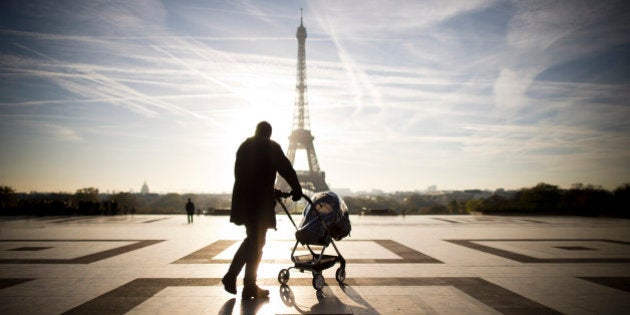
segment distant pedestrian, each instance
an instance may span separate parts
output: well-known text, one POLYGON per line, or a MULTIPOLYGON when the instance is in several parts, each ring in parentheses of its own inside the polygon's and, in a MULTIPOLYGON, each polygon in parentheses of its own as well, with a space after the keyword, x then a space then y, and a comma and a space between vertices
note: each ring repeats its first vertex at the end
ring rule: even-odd
POLYGON ((188 198, 188 202, 187 202, 185 207, 187 214, 188 224, 193 223, 193 218, 195 211, 195 206, 193 202, 192 202, 190 198, 188 198))

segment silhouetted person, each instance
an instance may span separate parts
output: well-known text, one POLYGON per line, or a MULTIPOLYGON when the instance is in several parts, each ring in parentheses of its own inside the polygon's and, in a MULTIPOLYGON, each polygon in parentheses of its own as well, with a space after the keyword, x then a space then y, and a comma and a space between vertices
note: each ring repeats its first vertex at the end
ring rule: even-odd
POLYGON ((195 211, 195 206, 193 202, 192 202, 190 198, 188 198, 188 202, 186 203, 185 207, 187 214, 188 224, 193 223, 193 218, 195 211))
POLYGON ((254 136, 247 139, 241 144, 236 154, 235 171, 235 181, 233 189, 230 221, 237 225, 244 225, 246 229, 246 237, 235 254, 228 271, 222 280, 225 290, 236 295, 236 278, 245 265, 244 288, 242 294, 242 298, 266 298, 270 291, 259 288, 256 284, 257 271, 261 258, 266 235, 267 229, 276 228, 275 207, 275 194, 274 185, 277 172, 281 175, 291 187, 293 200, 299 200, 303 194, 295 171, 287 157, 283 153, 280 145, 270 139, 272 131, 271 125, 264 121, 258 124, 254 136))

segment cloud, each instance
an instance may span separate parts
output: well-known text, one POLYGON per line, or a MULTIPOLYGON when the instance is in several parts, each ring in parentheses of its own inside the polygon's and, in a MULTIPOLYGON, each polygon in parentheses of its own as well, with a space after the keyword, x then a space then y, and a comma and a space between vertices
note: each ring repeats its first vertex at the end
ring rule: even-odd
POLYGON ((29 120, 21 120, 23 121, 18 121, 18 125, 21 125, 27 128, 27 132, 31 132, 37 134, 37 136, 49 139, 54 141, 71 142, 79 142, 83 140, 83 139, 78 132, 71 128, 55 123, 43 121, 29 120))
MULTIPOLYGON (((601 1, 595 2, 582 0, 569 2, 557 1, 524 1, 516 3, 517 11, 510 22, 507 40, 511 46, 526 50, 543 51, 578 32, 584 35, 583 30, 591 27, 602 28, 601 22, 614 16, 623 5, 621 1, 601 1)), ((591 48, 602 49, 606 46, 598 45, 591 48)), ((615 26, 622 27, 621 25, 606 24, 605 27, 615 26)), ((617 22, 608 20, 607 22, 617 22)))
POLYGON ((493 3, 494 1, 477 0, 473 1, 425 1, 419 2, 397 1, 389 1, 385 3, 380 1, 372 0, 370 1, 320 1, 309 4, 309 10, 320 16, 319 21, 324 17, 337 31, 339 37, 389 38, 399 36, 407 36, 411 33, 420 31, 454 16, 467 12, 483 8, 493 3))
MULTIPOLYGON (((129 83, 144 85, 157 85, 168 88, 175 94, 181 91, 194 91, 198 94, 230 96, 243 99, 249 103, 254 100, 243 98, 242 88, 232 83, 226 85, 220 77, 227 78, 253 72, 251 68, 271 62, 278 64, 279 59, 261 58, 255 56, 241 55, 237 57, 213 50, 196 41, 176 39, 168 41, 161 41, 151 47, 160 55, 153 55, 148 52, 141 52, 131 56, 135 59, 142 60, 145 66, 120 64, 109 65, 85 64, 61 61, 22 45, 17 46, 43 59, 38 59, 8 55, 2 58, 5 67, 13 72, 13 76, 20 73, 24 76, 35 76, 52 80, 59 86, 75 94, 80 99, 88 102, 99 101, 119 104, 139 114, 154 118, 158 110, 164 110, 177 114, 183 114, 206 120, 212 120, 169 102, 164 102, 165 98, 131 87, 129 83), (207 87, 199 83, 207 80, 223 89, 216 92, 209 92, 207 87), (184 58, 174 55, 179 52, 187 52, 184 58), (226 74, 224 69, 230 69, 226 74), (226 68, 226 64, 233 65, 226 68), (183 80, 186 76, 190 80, 183 80)), ((115 55, 124 55, 130 46, 114 41, 105 40, 96 47, 103 47, 115 55), (100 45, 104 42, 109 45, 100 45)), ((60 102, 60 100, 41 101, 30 102, 42 104, 60 102)), ((55 38, 62 42, 65 38, 55 38)))
POLYGON ((502 108, 518 109, 530 104, 526 93, 529 89, 535 77, 541 71, 538 69, 517 70, 508 68, 503 68, 495 82, 494 87, 494 102, 497 107, 502 108))

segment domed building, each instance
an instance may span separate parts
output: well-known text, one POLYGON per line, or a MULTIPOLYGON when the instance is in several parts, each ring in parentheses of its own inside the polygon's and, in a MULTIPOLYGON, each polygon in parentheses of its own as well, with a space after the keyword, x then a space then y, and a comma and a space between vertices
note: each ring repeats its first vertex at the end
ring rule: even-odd
POLYGON ((140 193, 144 195, 146 195, 150 193, 149 190, 148 186, 146 182, 147 181, 145 181, 141 188, 140 193))

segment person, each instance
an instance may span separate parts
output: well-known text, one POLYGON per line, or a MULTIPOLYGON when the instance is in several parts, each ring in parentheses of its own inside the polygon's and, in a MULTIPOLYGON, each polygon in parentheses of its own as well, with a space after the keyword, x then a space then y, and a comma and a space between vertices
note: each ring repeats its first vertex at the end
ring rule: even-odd
POLYGON ((190 198, 188 198, 188 202, 186 203, 185 207, 187 214, 188 224, 193 223, 193 217, 195 210, 195 206, 193 202, 192 202, 190 198))
POLYGON ((279 144, 270 139, 272 131, 271 125, 265 121, 261 121, 256 128, 255 135, 245 140, 237 150, 234 170, 235 180, 233 188, 230 221, 237 225, 244 225, 246 230, 246 236, 235 254, 228 271, 222 279, 225 290, 232 294, 236 294, 236 279, 241 270, 245 267, 242 296, 244 299, 255 298, 266 298, 270 291, 259 288, 256 284, 257 271, 262 255, 262 250, 265 244, 266 233, 269 228, 276 228, 275 207, 275 192, 274 185, 277 172, 284 178, 291 188, 292 199, 297 202, 302 196, 302 190, 296 172, 288 159, 284 154, 279 144))

